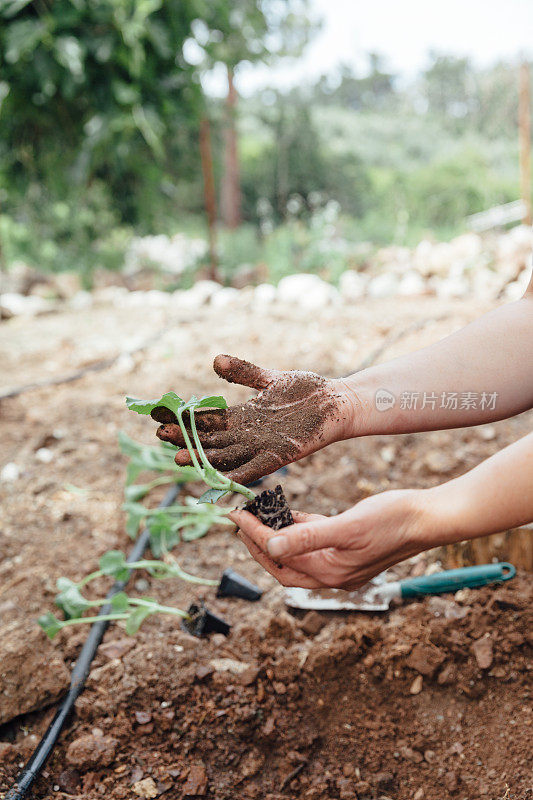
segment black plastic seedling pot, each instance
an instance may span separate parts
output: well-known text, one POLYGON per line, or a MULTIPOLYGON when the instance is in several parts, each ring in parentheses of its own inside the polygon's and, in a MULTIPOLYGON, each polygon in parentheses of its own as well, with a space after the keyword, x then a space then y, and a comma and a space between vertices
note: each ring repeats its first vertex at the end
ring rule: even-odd
POLYGON ((217 597, 236 597, 251 601, 257 601, 262 597, 262 592, 258 587, 230 568, 228 568, 223 573, 216 593, 217 597))
POLYGON ((199 638, 212 633, 221 633, 226 636, 229 635, 231 627, 227 622, 213 613, 203 604, 198 605, 194 603, 188 608, 188 618, 182 621, 182 627, 189 633, 199 638))

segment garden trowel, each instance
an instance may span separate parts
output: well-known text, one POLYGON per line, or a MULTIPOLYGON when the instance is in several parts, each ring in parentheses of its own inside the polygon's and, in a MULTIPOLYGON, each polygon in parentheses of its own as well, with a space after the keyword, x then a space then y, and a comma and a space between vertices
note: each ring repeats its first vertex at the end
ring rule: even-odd
POLYGON ((405 599, 456 591, 462 588, 477 588, 487 584, 510 580, 516 573, 515 567, 509 563, 501 562, 444 571, 428 575, 396 581, 387 581, 384 572, 359 589, 351 591, 339 589, 306 589, 294 587, 285 589, 285 601, 288 606, 301 609, 323 611, 335 611, 340 610, 387 611, 393 598, 405 599))

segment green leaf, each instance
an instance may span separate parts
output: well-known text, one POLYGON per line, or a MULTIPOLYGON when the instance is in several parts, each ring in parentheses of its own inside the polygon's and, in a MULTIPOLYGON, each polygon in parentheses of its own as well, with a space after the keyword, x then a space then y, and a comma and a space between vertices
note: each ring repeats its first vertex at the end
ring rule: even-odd
POLYGON ((115 594, 112 598, 110 603, 113 613, 123 613, 129 611, 130 607, 129 597, 126 593, 122 591, 115 594))
POLYGON ((62 622, 55 617, 51 612, 49 612, 39 617, 38 622, 39 625, 50 639, 53 639, 54 637, 63 626, 62 622))
POLYGON ((145 519, 149 512, 143 505, 133 502, 127 502, 123 504, 122 509, 127 512, 128 515, 126 523, 126 532, 130 538, 135 539, 137 536, 141 522, 145 519))
POLYGON ((150 548, 154 556, 158 558, 170 551, 179 543, 180 539, 179 529, 173 528, 173 520, 166 515, 162 514, 158 518, 150 519, 150 548))
POLYGON ((143 606, 133 608, 126 622, 126 633, 129 635, 134 635, 139 629, 144 620, 155 612, 155 610, 149 607, 143 606))
POLYGON ((129 409, 143 415, 149 415, 156 407, 163 407, 168 409, 177 415, 178 410, 184 405, 184 401, 174 392, 169 392, 164 394, 159 399, 151 401, 143 401, 129 397, 126 398, 126 403, 129 409))
POLYGON ((128 579, 130 571, 127 565, 125 555, 120 551, 108 551, 100 558, 99 567, 104 575, 113 576, 116 580, 123 581, 128 579))
POLYGON ((87 600, 83 597, 77 584, 65 577, 62 577, 57 580, 57 587, 59 592, 55 599, 55 603, 64 613, 66 619, 80 618, 83 614, 90 606, 87 600))
POLYGON ((227 409, 228 407, 226 400, 221 396, 208 396, 200 399, 195 408, 210 408, 227 409))
POLYGON ((142 484, 128 485, 125 487, 124 494, 127 501, 134 502, 143 499, 150 491, 153 487, 151 481, 150 483, 142 484))
POLYGON ((198 504, 214 504, 221 498, 228 493, 227 489, 209 489, 203 493, 197 501, 198 504))

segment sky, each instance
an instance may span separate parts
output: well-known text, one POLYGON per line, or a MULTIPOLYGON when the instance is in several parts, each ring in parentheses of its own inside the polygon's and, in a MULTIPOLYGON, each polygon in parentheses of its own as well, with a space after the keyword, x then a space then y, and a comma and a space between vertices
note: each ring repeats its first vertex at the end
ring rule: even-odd
MULTIPOLYGON (((456 55, 468 55, 479 65, 488 64, 500 58, 516 58, 522 53, 533 58, 533 0, 423 0, 311 0, 312 14, 323 20, 323 25, 300 59, 285 59, 274 68, 244 65, 237 76, 237 87, 243 96, 263 87, 287 88, 313 79, 324 73, 332 73, 341 61, 363 69, 365 53, 373 50, 386 56, 388 66, 408 78, 423 68, 430 48, 456 55)), ((225 89, 225 74, 214 74, 205 84, 210 93, 223 94, 225 89)))

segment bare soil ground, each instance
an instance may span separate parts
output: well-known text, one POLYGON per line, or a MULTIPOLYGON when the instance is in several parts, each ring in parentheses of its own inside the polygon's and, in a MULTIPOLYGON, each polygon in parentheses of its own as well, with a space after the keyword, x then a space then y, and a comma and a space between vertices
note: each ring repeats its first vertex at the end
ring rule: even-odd
MULTIPOLYGON (((281 589, 255 564, 231 533, 213 531, 207 538, 178 546, 177 555, 184 569, 214 578, 230 565, 266 590, 260 603, 215 599, 213 591, 173 582, 155 583, 147 575, 135 576, 134 589, 182 607, 200 596, 233 624, 231 636, 196 641, 167 618, 151 618, 132 640, 118 626, 109 629, 73 718, 37 786, 35 797, 121 798, 146 797, 266 798, 440 800, 447 798, 517 800, 533 796, 531 776, 531 579, 523 573, 508 585, 397 606, 387 614, 305 615, 285 612, 281 589)), ((1 324, 0 370, 5 388, 64 373, 134 347, 164 328, 162 336, 142 353, 121 358, 109 369, 58 387, 39 389, 0 403, 0 464, 17 463, 20 478, 0 483, 0 638, 4 646, 0 683, 5 679, 7 664, 20 663, 19 702, 26 708, 61 693, 87 630, 64 631, 49 646, 32 621, 52 606, 57 576, 79 578, 93 568, 105 549, 130 547, 121 510, 125 463, 115 440, 120 428, 139 441, 151 442, 156 425, 125 411, 124 395, 153 396, 172 388, 184 395, 223 393, 230 402, 246 398, 250 390, 224 385, 210 369, 214 355, 226 351, 270 367, 308 369, 331 375, 347 374, 379 350, 380 361, 443 337, 486 310, 483 304, 408 298, 364 303, 364 307, 332 309, 313 317, 283 309, 267 316, 251 310, 205 308, 196 313, 126 310, 105 306, 1 324), (36 454, 43 448, 52 454, 47 464, 36 454)), ((335 445, 292 466, 282 481, 292 508, 334 514, 372 493, 393 487, 428 486, 464 471, 531 429, 531 413, 484 428, 394 437, 372 437, 335 445)), ((21 763, 28 757, 54 712, 50 708, 20 716, 0 728, 0 795, 11 786, 21 763)), ((399 570, 421 572, 436 555, 429 555, 399 570)))

